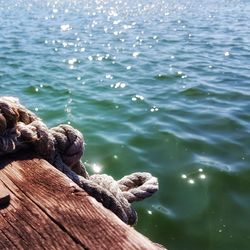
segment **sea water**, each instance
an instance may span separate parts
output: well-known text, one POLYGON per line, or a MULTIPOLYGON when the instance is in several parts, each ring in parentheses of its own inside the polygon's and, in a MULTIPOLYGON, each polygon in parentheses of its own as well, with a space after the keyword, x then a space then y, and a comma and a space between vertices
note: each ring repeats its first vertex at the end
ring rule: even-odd
POLYGON ((171 249, 221 249, 250 249, 250 44, 250 2, 246 0, 186 0, 98 0, 94 1, 80 0, 7 0, 0 0, 0 94, 18 97, 22 103, 38 115, 49 127, 68 122, 85 135, 86 151, 83 159, 90 173, 106 173, 118 178, 136 171, 147 171, 159 178, 160 190, 150 199, 134 204, 139 218, 136 229, 154 241, 162 244, 171 249))

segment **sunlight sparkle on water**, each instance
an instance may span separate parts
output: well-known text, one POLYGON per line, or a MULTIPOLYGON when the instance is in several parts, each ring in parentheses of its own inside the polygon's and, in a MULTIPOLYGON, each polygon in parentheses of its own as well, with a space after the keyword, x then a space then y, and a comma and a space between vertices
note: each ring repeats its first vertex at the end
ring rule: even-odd
POLYGON ((137 58, 140 54, 140 52, 133 52, 132 56, 135 58, 137 58))
POLYGON ((98 165, 99 164, 94 163, 92 166, 93 171, 96 173, 100 173, 102 169, 102 166, 98 165))
POLYGON ((113 76, 110 74, 106 74, 105 78, 108 79, 113 79, 113 76))
POLYGON ((132 101, 143 100, 144 100, 144 97, 140 95, 134 95, 136 96, 132 97, 132 101))
POLYGON ((133 27, 130 25, 123 25, 123 27, 125 30, 130 29, 133 27))
POLYGON ((110 88, 125 88, 126 86, 126 84, 122 82, 118 82, 114 84, 109 85, 112 87, 110 88))
POLYGON ((194 184, 196 182, 192 179, 189 179, 188 182, 190 184, 194 184))
POLYGON ((199 169, 189 173, 185 174, 181 174, 181 178, 186 180, 189 184, 193 184, 200 179, 201 180, 205 180, 207 177, 202 168, 199 168, 199 169))
POLYGON ((71 30, 73 28, 68 24, 64 24, 60 26, 62 32, 63 30, 63 32, 71 30))
POLYGON ((77 59, 75 58, 71 58, 73 59, 69 59, 68 62, 69 65, 74 65, 77 61, 77 59))
POLYGON ((159 109, 155 106, 153 106, 150 110, 150 112, 157 112, 159 109))

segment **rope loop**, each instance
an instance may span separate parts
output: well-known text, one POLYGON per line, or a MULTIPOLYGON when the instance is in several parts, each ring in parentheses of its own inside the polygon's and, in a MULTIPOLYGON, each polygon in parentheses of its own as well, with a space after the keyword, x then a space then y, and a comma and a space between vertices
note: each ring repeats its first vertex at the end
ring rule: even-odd
POLYGON ((131 203, 135 201, 139 201, 151 196, 154 193, 158 190, 158 181, 156 177, 154 177, 149 173, 141 172, 137 172, 123 177, 120 181, 119 179, 118 184, 120 189, 123 193, 124 197, 131 203))
POLYGON ((137 215, 130 203, 141 200, 150 196, 158 190, 158 180, 149 173, 134 173, 116 181, 111 176, 104 174, 96 174, 89 176, 81 159, 85 149, 85 145, 83 136, 80 132, 69 125, 63 124, 53 128, 49 129, 36 115, 20 104, 18 99, 13 97, 0 97, 0 155, 12 153, 24 148, 32 148, 38 156, 44 158, 65 174, 88 193, 118 216, 122 220, 126 223, 132 225, 136 223, 137 219, 137 215))

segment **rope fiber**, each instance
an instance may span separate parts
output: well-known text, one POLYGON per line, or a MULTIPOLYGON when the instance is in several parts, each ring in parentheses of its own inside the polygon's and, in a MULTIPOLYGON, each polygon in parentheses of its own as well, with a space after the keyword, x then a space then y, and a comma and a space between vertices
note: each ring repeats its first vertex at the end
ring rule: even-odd
POLYGON ((130 225, 136 224, 137 219, 137 215, 130 203, 141 200, 150 196, 158 190, 158 180, 149 173, 138 172, 124 177, 116 182, 111 176, 104 174, 96 174, 89 176, 81 159, 84 152, 84 139, 81 133, 69 125, 64 124, 50 129, 37 116, 22 105, 17 98, 11 97, 0 97, 0 156, 11 153, 16 152, 21 149, 33 149, 37 155, 49 162, 66 175, 89 194, 118 216, 121 220, 130 225))

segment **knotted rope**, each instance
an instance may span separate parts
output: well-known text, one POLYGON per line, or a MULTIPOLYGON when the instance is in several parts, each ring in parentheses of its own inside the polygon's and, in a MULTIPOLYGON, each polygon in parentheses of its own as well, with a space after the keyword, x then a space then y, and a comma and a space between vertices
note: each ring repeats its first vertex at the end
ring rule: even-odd
POLYGON ((126 223, 132 225, 136 223, 137 217, 135 210, 131 207, 130 203, 141 200, 151 195, 158 190, 158 180, 149 173, 135 173, 124 177, 116 182, 112 177, 105 174, 96 174, 89 176, 81 160, 84 150, 84 140, 82 135, 79 131, 68 125, 61 125, 50 129, 33 113, 19 103, 18 99, 11 97, 0 97, 0 155, 12 153, 24 148, 32 148, 38 156, 44 158, 69 177, 73 181, 106 207, 112 211, 122 220, 126 223))

